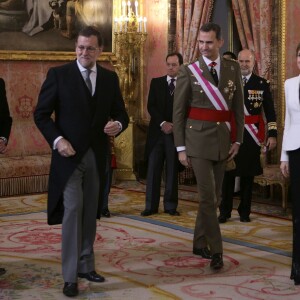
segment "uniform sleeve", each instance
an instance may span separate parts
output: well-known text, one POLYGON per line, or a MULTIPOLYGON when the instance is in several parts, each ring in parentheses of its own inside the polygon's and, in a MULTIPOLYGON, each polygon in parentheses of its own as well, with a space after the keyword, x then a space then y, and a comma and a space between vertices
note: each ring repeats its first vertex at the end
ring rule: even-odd
POLYGON ((176 147, 185 146, 185 128, 187 112, 192 95, 189 71, 188 71, 186 66, 182 65, 179 70, 178 76, 177 77, 176 86, 174 94, 173 111, 173 128, 174 142, 176 147))
POLYGON ((264 85, 263 106, 264 111, 267 122, 267 127, 268 137, 277 137, 277 128, 276 117, 273 99, 272 96, 270 89, 270 85, 268 81, 264 81, 264 85))
POLYGON ((236 128, 236 137, 235 141, 241 143, 242 143, 243 139, 244 129, 244 88, 243 90, 241 71, 239 66, 236 62, 234 67, 235 67, 236 72, 235 80, 236 88, 232 102, 232 108, 231 108, 234 113, 236 128))

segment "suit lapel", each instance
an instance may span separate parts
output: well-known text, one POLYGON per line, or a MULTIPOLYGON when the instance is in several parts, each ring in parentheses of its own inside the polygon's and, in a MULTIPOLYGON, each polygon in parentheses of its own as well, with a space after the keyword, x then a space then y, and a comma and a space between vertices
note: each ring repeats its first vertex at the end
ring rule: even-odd
POLYGON ((166 76, 162 77, 162 78, 160 82, 161 86, 160 89, 163 97, 162 98, 166 99, 168 95, 167 96, 168 88, 167 76, 166 76))
POLYGON ((229 74, 230 65, 221 57, 220 60, 220 71, 219 86, 226 86, 227 84, 226 80, 228 80, 227 75, 228 74, 229 74))

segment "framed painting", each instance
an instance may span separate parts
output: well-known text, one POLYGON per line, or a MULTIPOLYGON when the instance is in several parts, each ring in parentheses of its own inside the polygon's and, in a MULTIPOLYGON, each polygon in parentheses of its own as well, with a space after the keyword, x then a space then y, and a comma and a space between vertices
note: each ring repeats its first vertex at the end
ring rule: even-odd
POLYGON ((114 55, 113 36, 114 14, 119 13, 119 7, 121 7, 121 0, 0 0, 0 60, 69 60, 74 59, 75 39, 76 35, 81 28, 88 25, 96 26, 101 31, 104 41, 104 48, 101 60, 111 59, 114 55))

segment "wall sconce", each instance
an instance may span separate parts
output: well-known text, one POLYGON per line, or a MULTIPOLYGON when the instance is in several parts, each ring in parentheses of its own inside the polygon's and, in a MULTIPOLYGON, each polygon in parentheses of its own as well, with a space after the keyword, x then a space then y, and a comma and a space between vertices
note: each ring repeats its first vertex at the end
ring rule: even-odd
POLYGON ((139 6, 139 1, 122 1, 121 6, 121 15, 114 19, 115 50, 117 61, 115 67, 120 79, 120 85, 125 104, 130 117, 138 117, 139 111, 139 106, 136 100, 141 100, 143 91, 141 90, 141 86, 143 86, 143 72, 142 68, 144 65, 143 47, 147 37, 147 18, 142 16, 139 12, 140 4, 139 6))

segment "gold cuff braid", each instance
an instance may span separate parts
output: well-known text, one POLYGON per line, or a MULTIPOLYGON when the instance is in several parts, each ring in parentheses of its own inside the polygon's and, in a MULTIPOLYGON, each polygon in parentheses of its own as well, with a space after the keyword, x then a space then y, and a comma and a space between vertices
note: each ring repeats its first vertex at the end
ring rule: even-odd
POLYGON ((268 130, 277 130, 277 126, 276 122, 270 122, 266 125, 268 125, 268 130))

